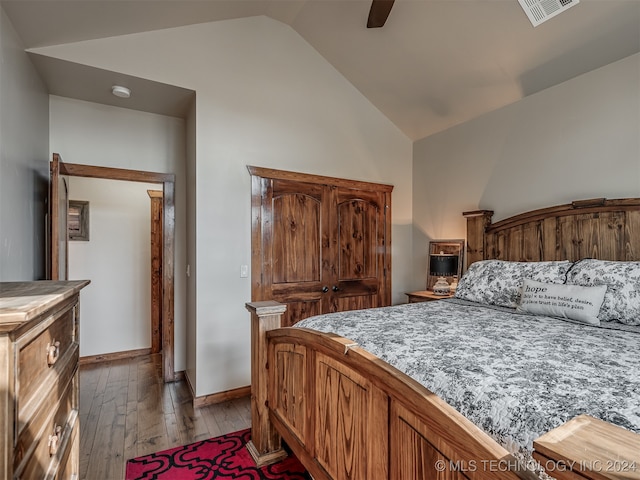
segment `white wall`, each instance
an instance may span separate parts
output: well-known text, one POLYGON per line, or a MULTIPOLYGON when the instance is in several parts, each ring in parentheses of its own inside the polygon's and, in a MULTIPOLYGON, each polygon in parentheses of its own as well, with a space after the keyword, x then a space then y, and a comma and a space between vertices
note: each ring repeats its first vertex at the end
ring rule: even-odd
MULTIPOLYGON (((176 173, 175 207, 176 211, 175 264, 175 319, 174 326, 175 338, 174 359, 176 372, 186 368, 186 277, 186 200, 185 169, 185 121, 181 119, 54 96, 50 96, 50 140, 51 150, 61 154, 63 161, 79 164, 116 167, 165 173, 176 173)), ((83 355, 107 352, 116 347, 105 336, 104 343, 81 346, 83 355)), ((84 289, 100 296, 96 303, 104 305, 114 301, 111 290, 100 289, 95 284, 84 289)), ((111 195, 120 196, 120 187, 115 187, 111 195)), ((83 323, 89 315, 83 307, 83 323)), ((121 275, 128 275, 128 270, 122 266, 121 275)), ((146 287, 139 285, 136 291, 147 291, 146 287)), ((148 232, 148 221, 144 220, 145 227, 148 232)), ((76 177, 70 180, 75 183, 76 177)))
POLYGON ((45 279, 45 203, 48 193, 49 162, 48 135, 48 93, 30 61, 19 38, 4 11, 0 8, 0 281, 27 281, 45 279))
POLYGON ((250 265, 250 178, 245 165, 252 165, 393 184, 392 277, 394 302, 405 302, 404 292, 412 284, 413 260, 406 253, 412 250, 412 143, 308 44, 288 26, 266 17, 251 17, 36 49, 38 53, 188 88, 197 91, 196 128, 196 265, 191 266, 197 289, 194 324, 196 328, 196 378, 190 377, 198 396, 248 385, 250 368, 249 317, 243 304, 250 299, 250 279, 239 277, 240 264, 250 265))
POLYGON ((147 348, 151 348, 151 297, 150 200, 147 190, 162 189, 161 185, 122 181, 75 177, 70 177, 69 182, 69 200, 89 201, 89 241, 69 241, 69 279, 89 279, 92 283, 82 291, 82 310, 80 320, 80 356, 87 356, 147 348))
MULTIPOLYGON (((496 111, 416 142, 414 146, 413 184, 414 188, 414 258, 426 263, 426 244, 430 238, 464 238, 466 224, 460 212, 478 209, 495 210, 494 221, 529 210, 570 202, 574 200, 602 197, 613 198, 640 196, 640 54, 636 54, 543 91, 496 111)), ((425 281, 423 272, 416 283, 425 281)))

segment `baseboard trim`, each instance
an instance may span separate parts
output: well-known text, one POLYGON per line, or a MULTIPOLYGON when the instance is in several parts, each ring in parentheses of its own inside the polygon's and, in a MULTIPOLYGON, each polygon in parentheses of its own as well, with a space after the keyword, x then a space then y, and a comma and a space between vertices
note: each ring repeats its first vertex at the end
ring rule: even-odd
MULTIPOLYGON (((199 408, 220 403, 227 401, 250 396, 251 392, 251 386, 249 385, 225 391, 198 397, 193 397, 193 408, 199 408)), ((189 382, 190 388, 193 396, 193 390, 189 382)))
MULTIPOLYGON (((186 374, 186 370, 184 376, 186 382, 192 399, 194 399, 196 398, 195 393, 195 391, 191 382, 189 375, 186 374)), ((195 404, 194 402, 194 406, 195 408, 195 404)))
POLYGON ((79 362, 80 365, 84 365, 109 361, 134 358, 151 354, 151 348, 145 348, 143 349, 133 350, 109 353, 80 357, 79 362))

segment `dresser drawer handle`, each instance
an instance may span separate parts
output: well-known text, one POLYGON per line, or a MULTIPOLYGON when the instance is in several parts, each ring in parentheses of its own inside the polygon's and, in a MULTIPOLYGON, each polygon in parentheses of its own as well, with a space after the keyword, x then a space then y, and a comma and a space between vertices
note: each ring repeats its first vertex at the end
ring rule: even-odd
POLYGON ((58 359, 59 353, 60 342, 54 340, 54 342, 48 344, 46 349, 47 353, 47 360, 48 366, 54 365, 58 359))
POLYGON ((54 433, 49 436, 48 447, 49 445, 49 453, 51 457, 56 454, 59 446, 60 434, 62 430, 61 426, 54 425, 54 433))

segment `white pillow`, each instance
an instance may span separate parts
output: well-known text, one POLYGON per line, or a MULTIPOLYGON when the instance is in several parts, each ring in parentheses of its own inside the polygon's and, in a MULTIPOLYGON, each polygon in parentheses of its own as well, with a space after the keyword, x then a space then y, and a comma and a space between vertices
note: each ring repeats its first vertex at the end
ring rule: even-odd
POLYGON ((571 319, 594 325, 601 325, 598 316, 607 289, 605 285, 586 287, 575 285, 567 285, 539 282, 524 278, 520 301, 517 310, 522 312, 571 319))

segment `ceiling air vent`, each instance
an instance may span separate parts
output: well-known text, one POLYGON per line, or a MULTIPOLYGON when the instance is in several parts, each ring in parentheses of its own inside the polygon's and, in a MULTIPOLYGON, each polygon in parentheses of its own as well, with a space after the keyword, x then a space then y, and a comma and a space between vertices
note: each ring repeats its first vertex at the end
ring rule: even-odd
POLYGON ((549 19, 579 3, 579 0, 518 0, 521 6, 534 27, 539 25, 549 19))

